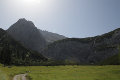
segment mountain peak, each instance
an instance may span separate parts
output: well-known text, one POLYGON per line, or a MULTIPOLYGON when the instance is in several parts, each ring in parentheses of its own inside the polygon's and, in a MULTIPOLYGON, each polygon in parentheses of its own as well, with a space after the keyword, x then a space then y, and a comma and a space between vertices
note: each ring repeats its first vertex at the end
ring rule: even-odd
POLYGON ((17 21, 21 21, 19 22, 24 21, 28 21, 24 18, 21 18, 17 21))
POLYGON ((9 30, 11 28, 17 29, 15 28, 20 29, 22 29, 20 28, 25 29, 31 29, 36 28, 33 22, 28 20, 24 18, 20 18, 18 21, 11 26, 10 26, 9 30))
POLYGON ((20 19, 7 30, 8 33, 16 40, 20 42, 22 43, 20 44, 22 44, 27 48, 37 51, 43 50, 41 49, 46 46, 46 42, 44 38, 37 28, 37 26, 36 28, 32 21, 29 21, 24 18, 23 18, 21 19, 20 19))
POLYGON ((33 26, 35 26, 33 22, 28 20, 24 18, 21 18, 16 22, 22 24, 22 23, 25 24, 25 23, 29 24, 33 26))

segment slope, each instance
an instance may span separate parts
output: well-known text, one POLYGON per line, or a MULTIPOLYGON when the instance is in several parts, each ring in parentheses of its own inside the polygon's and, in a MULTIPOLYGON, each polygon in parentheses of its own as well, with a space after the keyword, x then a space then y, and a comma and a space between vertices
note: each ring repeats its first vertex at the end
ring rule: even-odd
POLYGON ((61 60, 69 62, 74 62, 80 64, 95 64, 104 60, 110 57, 118 54, 118 47, 120 43, 120 29, 116 29, 116 30, 110 32, 102 35, 100 36, 91 37, 87 38, 69 38, 62 40, 57 41, 51 44, 47 47, 45 48, 47 49, 43 50, 42 54, 45 56, 54 60, 61 60))
POLYGON ((7 30, 8 33, 16 40, 21 43, 27 48, 37 51, 39 51, 40 52, 46 45, 47 44, 46 41, 42 35, 39 31, 35 26, 33 23, 34 22, 28 21, 27 20, 23 18, 24 19, 20 19, 7 30))
POLYGON ((47 60, 47 59, 37 52, 29 50, 25 48, 23 47, 25 46, 23 46, 12 38, 8 33, 7 35, 7 32, 2 29, 0 29, 0 63, 7 65, 33 65, 37 63, 40 63, 42 61, 47 60))
POLYGON ((53 43, 54 41, 61 40, 67 38, 66 36, 65 38, 65 36, 54 33, 46 31, 41 30, 39 29, 40 32, 48 43, 53 43))

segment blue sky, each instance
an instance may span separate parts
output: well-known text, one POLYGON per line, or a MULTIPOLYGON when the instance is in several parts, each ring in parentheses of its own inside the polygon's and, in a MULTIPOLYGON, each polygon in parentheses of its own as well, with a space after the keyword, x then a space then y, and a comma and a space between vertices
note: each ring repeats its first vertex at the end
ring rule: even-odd
POLYGON ((6 29, 8 28, 20 18, 25 18, 28 20, 33 21, 37 28, 44 30, 45 30, 63 35, 67 36, 68 37, 79 37, 77 38, 89 37, 103 34, 110 31, 120 27, 120 0, 33 0, 30 2, 27 0, 0 0, 0 27, 4 29, 6 29))

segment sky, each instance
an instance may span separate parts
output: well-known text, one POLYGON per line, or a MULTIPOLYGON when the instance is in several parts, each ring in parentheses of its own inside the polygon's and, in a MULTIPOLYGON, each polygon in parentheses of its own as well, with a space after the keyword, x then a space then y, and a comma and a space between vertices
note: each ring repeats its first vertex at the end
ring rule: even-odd
POLYGON ((100 35, 106 33, 115 29, 120 28, 120 0, 0 0, 0 28, 7 29, 19 19, 21 18, 25 18, 28 20, 33 21, 37 28, 44 30, 45 30, 63 35, 67 37, 72 37, 79 38, 90 37, 100 35))

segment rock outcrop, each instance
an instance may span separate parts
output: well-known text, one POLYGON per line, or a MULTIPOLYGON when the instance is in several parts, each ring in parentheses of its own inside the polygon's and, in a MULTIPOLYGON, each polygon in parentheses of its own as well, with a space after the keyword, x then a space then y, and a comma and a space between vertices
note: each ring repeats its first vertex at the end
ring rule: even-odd
POLYGON ((85 38, 82 39, 78 38, 70 38, 58 41, 55 42, 49 45, 49 46, 41 53, 45 56, 52 59, 57 60, 62 60, 66 61, 67 60, 79 63, 80 64, 95 64, 100 62, 114 55, 118 54, 118 47, 120 44, 120 29, 117 29, 113 31, 102 35, 100 36, 85 38))
POLYGON ((32 50, 39 51, 40 52, 46 45, 47 44, 46 41, 42 35, 39 31, 35 26, 33 23, 34 22, 28 21, 27 20, 23 18, 24 19, 20 19, 7 30, 8 33, 16 40, 21 43, 27 48, 31 49, 32 50))

